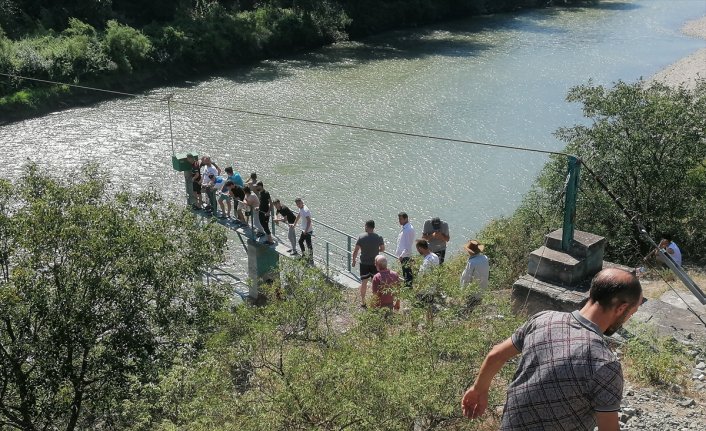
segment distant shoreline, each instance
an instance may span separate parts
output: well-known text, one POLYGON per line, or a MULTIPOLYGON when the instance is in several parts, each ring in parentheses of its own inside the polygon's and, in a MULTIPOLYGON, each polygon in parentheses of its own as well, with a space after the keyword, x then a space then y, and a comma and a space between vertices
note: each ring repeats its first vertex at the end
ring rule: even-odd
MULTIPOLYGON (((688 88, 693 88, 698 80, 706 79, 706 48, 702 48, 696 52, 676 62, 652 76, 649 81, 660 81, 670 86, 676 87, 683 85, 688 88)), ((706 39, 706 16, 699 19, 687 22, 681 29, 684 34, 695 37, 706 39)))

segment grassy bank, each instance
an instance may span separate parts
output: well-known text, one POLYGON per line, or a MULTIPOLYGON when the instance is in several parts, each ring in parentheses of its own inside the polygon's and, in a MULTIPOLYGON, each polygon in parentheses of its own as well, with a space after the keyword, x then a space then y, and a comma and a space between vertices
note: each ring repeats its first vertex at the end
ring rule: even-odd
MULTIPOLYGON (((389 0, 282 0, 252 1, 211 0, 183 1, 155 1, 146 6, 131 0, 98 1, 88 0, 58 6, 46 0, 6 0, 0 4, 0 72, 33 78, 119 90, 139 89, 176 79, 191 77, 226 67, 251 63, 264 58, 280 56, 350 38, 359 38, 395 28, 410 27, 447 19, 559 4, 590 3, 583 0, 419 0, 411 1, 389 0)), ((6 122, 96 97, 66 87, 52 87, 47 84, 3 77, 0 81, 0 114, 6 122)))

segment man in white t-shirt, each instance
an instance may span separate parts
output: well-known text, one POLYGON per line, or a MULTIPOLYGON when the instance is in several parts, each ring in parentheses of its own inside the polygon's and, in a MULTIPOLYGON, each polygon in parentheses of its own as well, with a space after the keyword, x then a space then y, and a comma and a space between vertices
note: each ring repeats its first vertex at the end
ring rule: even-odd
POLYGON ((220 169, 212 161, 209 156, 203 156, 201 163, 201 184, 203 192, 205 193, 209 202, 208 206, 206 208, 207 211, 212 211, 213 217, 217 216, 216 187, 215 189, 216 178, 220 173, 220 169))
POLYGON ((656 256, 656 260, 666 266, 665 260, 666 258, 658 250, 661 249, 675 262, 677 266, 682 266, 682 255, 680 250, 676 243, 673 242, 671 234, 664 234, 659 244, 657 249, 652 252, 656 256))
MULTIPOLYGON (((423 256, 423 260, 419 270, 419 275, 421 280, 424 280, 424 275, 430 273, 435 268, 439 267, 440 263, 440 259, 435 253, 431 252, 429 244, 426 239, 418 239, 415 244, 417 251, 423 256)), ((427 310, 426 317, 428 321, 433 321, 434 303, 437 296, 436 287, 433 280, 428 280, 429 287, 417 293, 417 299, 427 310)))
POLYGON ((310 211, 301 198, 295 198, 295 205, 299 208, 299 212, 295 221, 294 226, 301 220, 301 234, 298 242, 301 250, 302 256, 306 256, 305 242, 309 251, 308 260, 313 263, 313 249, 312 244, 313 220, 310 211))

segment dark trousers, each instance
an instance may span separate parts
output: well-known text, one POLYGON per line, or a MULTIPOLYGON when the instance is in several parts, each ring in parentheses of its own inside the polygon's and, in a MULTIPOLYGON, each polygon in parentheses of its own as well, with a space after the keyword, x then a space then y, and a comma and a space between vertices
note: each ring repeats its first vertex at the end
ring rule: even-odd
POLYGON ((302 253, 303 255, 305 251, 305 247, 304 245, 306 241, 306 246, 308 247, 309 251, 312 255, 313 256, 312 240, 311 233, 307 233, 302 231, 300 235, 299 241, 298 242, 302 253))
POLYGON ((264 231, 268 236, 272 234, 271 233, 269 225, 269 218, 270 220, 269 213, 267 213, 262 211, 258 211, 259 219, 260 223, 262 226, 264 231))
POLYGON ((441 250, 434 252, 439 258, 439 263, 443 265, 444 261, 446 249, 442 249, 444 250, 441 250))
POLYGON ((401 257, 400 260, 402 266, 402 270, 403 276, 405 282, 404 283, 406 287, 411 287, 413 280, 413 274, 411 266, 411 257, 401 257))

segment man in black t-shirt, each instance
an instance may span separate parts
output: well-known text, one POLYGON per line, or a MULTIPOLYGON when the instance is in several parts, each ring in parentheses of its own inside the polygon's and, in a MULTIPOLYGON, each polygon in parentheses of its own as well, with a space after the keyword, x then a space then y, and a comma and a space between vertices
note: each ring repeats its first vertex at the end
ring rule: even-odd
POLYGON ((230 190, 231 195, 235 198, 234 206, 237 217, 237 223, 248 226, 243 211, 247 208, 244 202, 245 198, 245 193, 242 187, 236 184, 230 190))
POLYGON ((385 251, 384 241, 382 237, 374 232, 375 224, 374 220, 370 220, 365 223, 365 232, 358 237, 352 256, 352 265, 355 266, 358 255, 360 252, 360 273, 361 283, 360 287, 361 307, 366 308, 366 303, 365 299, 368 280, 372 278, 377 272, 375 265, 375 257, 381 252, 385 251))
POLYGON ((271 198, 269 192, 264 189, 263 181, 258 181, 256 188, 256 194, 259 190, 259 198, 260 202, 259 213, 259 220, 267 237, 265 244, 271 245, 275 244, 269 227, 270 213, 271 198))
POLYGON ((273 202, 276 212, 281 215, 274 220, 277 222, 286 222, 288 226, 288 238, 291 244, 291 249, 287 250, 290 254, 294 255, 298 255, 297 248, 297 240, 296 236, 295 227, 296 216, 291 209, 289 209, 286 205, 282 205, 279 199, 275 199, 273 202))

